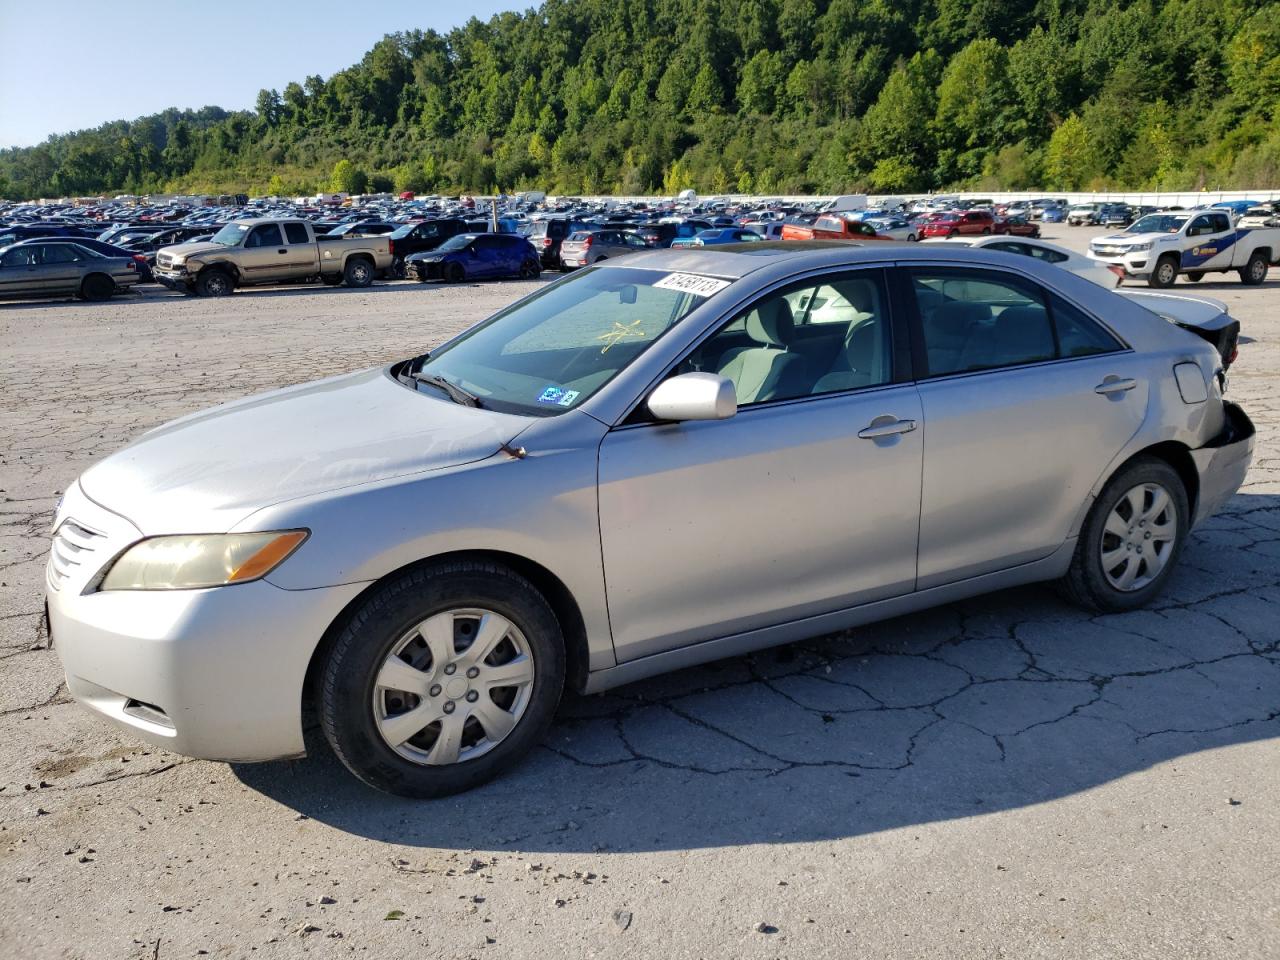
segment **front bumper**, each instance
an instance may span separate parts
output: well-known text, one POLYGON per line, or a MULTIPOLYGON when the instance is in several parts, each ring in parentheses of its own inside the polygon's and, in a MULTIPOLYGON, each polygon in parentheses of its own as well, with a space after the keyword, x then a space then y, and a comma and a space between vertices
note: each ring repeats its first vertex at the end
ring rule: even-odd
POLYGON ((1146 250, 1129 253, 1101 254, 1091 249, 1087 254, 1090 259, 1103 266, 1117 266, 1124 270, 1126 277, 1145 277, 1150 273, 1151 251, 1146 250))
POLYGON ((184 271, 164 270, 157 268, 153 268, 153 274, 155 281, 169 289, 179 291, 185 291, 191 288, 191 277, 184 271))
POLYGON ((443 278, 443 269, 445 265, 443 261, 418 261, 410 260, 405 263, 406 275, 420 281, 431 280, 438 280, 443 278))
POLYGON ((253 761, 300 755, 304 752, 301 715, 304 681, 310 658, 327 628, 365 585, 353 584, 310 590, 286 590, 263 581, 202 590, 96 592, 92 587, 102 569, 140 535, 128 522, 91 502, 75 486, 68 491, 56 522, 77 524, 77 534, 97 533, 90 549, 75 550, 70 567, 64 554, 51 557, 46 589, 51 642, 64 667, 68 688, 77 701, 146 742, 175 753, 203 759, 253 761))
POLYGON ((1199 492, 1194 523, 1198 523, 1217 512, 1240 489, 1252 460, 1255 444, 1255 427, 1239 405, 1224 401, 1226 423, 1221 433, 1203 447, 1190 452, 1199 477, 1199 492))

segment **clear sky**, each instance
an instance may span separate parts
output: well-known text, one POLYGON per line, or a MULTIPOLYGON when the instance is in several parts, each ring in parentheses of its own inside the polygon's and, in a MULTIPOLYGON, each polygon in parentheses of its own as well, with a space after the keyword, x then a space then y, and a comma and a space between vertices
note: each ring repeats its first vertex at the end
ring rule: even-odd
POLYGON ((34 145, 52 134, 90 128, 111 120, 132 119, 171 107, 188 108, 215 105, 228 109, 252 109, 260 88, 282 89, 289 82, 317 73, 325 77, 355 63, 382 35, 400 30, 433 28, 443 32, 475 16, 485 20, 500 10, 536 7, 537 0, 522 3, 491 0, 172 0, 167 3, 113 3, 108 0, 0 0, 0 147, 34 145))

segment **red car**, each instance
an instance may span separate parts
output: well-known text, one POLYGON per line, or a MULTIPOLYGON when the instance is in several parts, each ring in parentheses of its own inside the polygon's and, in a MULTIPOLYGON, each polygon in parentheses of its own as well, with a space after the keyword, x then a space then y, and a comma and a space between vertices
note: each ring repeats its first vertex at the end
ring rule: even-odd
POLYGON ((1039 225, 1022 217, 1015 216, 1004 219, 1001 225, 1004 229, 995 231, 1006 233, 1011 235, 1038 238, 1040 234, 1039 225))
POLYGON ((990 210, 972 210, 961 213, 957 212, 943 214, 923 224, 921 231, 922 237, 946 237, 960 235, 985 235, 1005 232, 1002 223, 998 222, 990 210))

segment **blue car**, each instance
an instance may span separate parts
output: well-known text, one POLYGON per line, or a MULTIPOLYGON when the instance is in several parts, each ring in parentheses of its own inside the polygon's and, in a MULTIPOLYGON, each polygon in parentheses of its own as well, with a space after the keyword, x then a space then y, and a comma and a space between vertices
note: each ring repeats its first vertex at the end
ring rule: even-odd
POLYGON ((405 259, 406 276, 425 282, 429 280, 443 280, 456 283, 474 279, 495 279, 509 277, 536 279, 541 271, 540 254, 524 236, 517 234, 483 233, 467 233, 453 236, 434 250, 415 253, 405 259))
POLYGON ((1238 217, 1243 215, 1247 210, 1260 205, 1258 201, 1244 200, 1232 200, 1228 201, 1221 201, 1213 204, 1211 208, 1224 209, 1229 210, 1238 217))
POLYGON ((744 242, 755 242, 764 240, 762 236, 750 230, 739 228, 714 228, 701 231, 692 237, 684 237, 673 239, 671 247, 693 247, 744 242))
POLYGON ((1056 206, 1052 207, 1045 207, 1041 219, 1045 223, 1061 223, 1065 221, 1066 211, 1063 207, 1056 206))

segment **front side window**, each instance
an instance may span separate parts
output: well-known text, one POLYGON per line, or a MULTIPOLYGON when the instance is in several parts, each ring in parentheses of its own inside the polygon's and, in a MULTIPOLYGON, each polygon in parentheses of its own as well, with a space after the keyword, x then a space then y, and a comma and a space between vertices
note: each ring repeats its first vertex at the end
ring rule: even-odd
POLYGON ((766 296, 732 318, 693 351, 673 372, 680 373, 699 371, 716 373, 733 381, 740 406, 798 398, 886 384, 892 379, 889 317, 882 274, 878 269, 838 275, 818 282, 809 280, 766 296))
MULTIPOLYGON (((477 395, 484 406, 503 411, 544 416, 561 413, 583 403, 710 295, 692 292, 700 278, 618 267, 609 269, 589 268, 505 310, 431 356, 420 373, 440 375, 477 395)), ((703 279, 701 287, 713 290, 725 282, 703 279)))
POLYGON ((268 224, 255 227, 244 246, 254 248, 278 246, 282 245, 283 241, 280 229, 277 224, 268 224))
POLYGON ((911 279, 922 330, 928 377, 1000 368, 1113 351, 1121 346, 1110 334, 1075 307, 1026 280, 994 272, 949 269, 911 271, 911 279))

